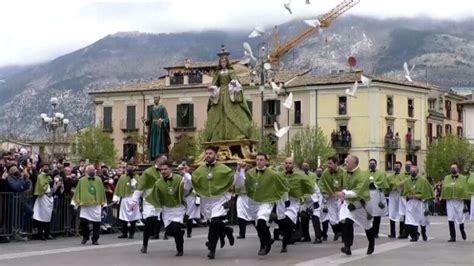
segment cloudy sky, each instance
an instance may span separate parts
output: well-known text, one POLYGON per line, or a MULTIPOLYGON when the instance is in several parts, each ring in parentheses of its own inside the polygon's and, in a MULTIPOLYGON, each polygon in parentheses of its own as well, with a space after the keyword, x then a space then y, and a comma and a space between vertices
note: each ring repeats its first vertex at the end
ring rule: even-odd
MULTIPOLYGON (((0 5, 0 66, 30 64, 52 59, 90 44, 107 35, 122 31, 135 31, 159 33, 178 32, 192 30, 196 31, 208 29, 229 30, 251 30, 256 25, 270 26, 283 23, 293 19, 308 18, 328 11, 343 0, 310 0, 311 4, 306 6, 305 0, 291 0, 292 16, 283 7, 283 2, 290 0, 187 0, 117 1, 67 0, 1 0, 0 5)), ((380 18, 426 16, 443 19, 462 19, 474 15, 474 0, 361 0, 359 4, 349 11, 350 14, 375 16, 380 18)))

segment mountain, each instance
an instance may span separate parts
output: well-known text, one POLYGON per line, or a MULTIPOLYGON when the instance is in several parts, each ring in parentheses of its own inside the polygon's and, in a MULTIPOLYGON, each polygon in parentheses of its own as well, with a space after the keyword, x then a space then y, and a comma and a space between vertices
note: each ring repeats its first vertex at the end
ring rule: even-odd
MULTIPOLYGON (((216 60, 216 54, 221 44, 225 44, 234 59, 243 55, 242 43, 248 40, 257 55, 263 40, 270 42, 271 37, 251 39, 247 38, 248 32, 203 31, 166 34, 151 34, 135 32, 118 33, 107 36, 88 46, 45 63, 26 67, 0 67, 0 136, 9 134, 19 138, 40 138, 44 136, 39 117, 40 113, 51 113, 50 98, 55 95, 61 99, 58 110, 71 120, 72 130, 80 128, 93 122, 94 108, 92 100, 87 93, 96 89, 157 78, 165 74, 163 67, 181 62, 186 58, 191 58, 195 61, 216 60)), ((311 68, 314 73, 327 73, 333 69, 348 69, 347 60, 349 55, 355 56, 358 62, 357 67, 367 72, 403 79, 402 64, 406 61, 411 65, 416 64, 412 77, 416 80, 427 81, 445 88, 456 87, 474 87, 474 79, 472 75, 474 63, 474 19, 461 21, 441 21, 424 18, 410 19, 401 18, 383 20, 365 17, 345 16, 336 21, 328 28, 299 44, 284 57, 282 67, 287 69, 304 68, 311 68)), ((303 29, 306 25, 301 21, 293 21, 279 26, 279 35, 281 40, 285 40, 303 29)))

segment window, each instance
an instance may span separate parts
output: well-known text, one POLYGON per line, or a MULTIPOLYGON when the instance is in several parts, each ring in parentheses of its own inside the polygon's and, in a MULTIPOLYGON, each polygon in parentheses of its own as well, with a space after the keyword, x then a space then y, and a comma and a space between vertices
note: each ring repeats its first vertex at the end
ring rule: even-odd
MULTIPOLYGON (((418 165, 417 162, 417 157, 416 155, 412 155, 408 154, 410 155, 406 155, 406 161, 410 161, 413 163, 411 164, 418 165)), ((420 173, 421 175, 421 172, 420 173)))
POLYGON ((136 106, 127 106, 127 112, 126 125, 126 129, 136 129, 136 106))
POLYGON ((462 111, 463 113, 462 105, 459 105, 458 103, 457 107, 458 121, 461 122, 462 122, 462 111))
POLYGON ((457 128, 457 136, 462 137, 463 135, 463 130, 461 126, 460 126, 458 127, 457 128))
POLYGON ((437 125, 436 137, 438 138, 438 139, 442 137, 443 130, 442 125, 437 125))
POLYGON ((137 144, 125 143, 127 144, 123 144, 123 160, 128 162, 129 161, 133 158, 135 158, 137 150, 137 144))
POLYGON ((294 110, 294 124, 301 124, 301 101, 294 101, 294 105, 295 109, 294 110))
POLYGON ((432 123, 428 123, 428 130, 427 130, 428 132, 429 144, 431 144, 433 140, 433 128, 432 123))
POLYGON ((338 104, 339 102, 338 109, 338 114, 341 115, 347 115, 347 97, 345 96, 340 96, 339 99, 338 104))
POLYGON ((387 96, 387 115, 393 115, 393 96, 387 96))
POLYGON ((428 101, 429 105, 429 110, 433 110, 434 112, 436 105, 436 99, 431 99, 428 101))
POLYGON ((103 129, 112 130, 112 107, 104 107, 103 112, 103 129))
POLYGON ((185 104, 178 104, 177 107, 177 116, 176 127, 179 128, 193 128, 194 126, 194 105, 192 104, 187 103, 185 104))
POLYGON ((445 101, 446 115, 447 119, 451 119, 451 101, 445 101))
POLYGON ((393 167, 396 161, 396 155, 394 154, 386 154, 386 160, 385 160, 386 162, 385 171, 393 171, 393 167))
POLYGON ((176 72, 170 76, 170 85, 177 85, 184 84, 184 76, 182 72, 176 72))
POLYGON ((414 100, 412 99, 408 99, 408 116, 412 118, 414 117, 414 100))
POLYGON ((452 134, 452 130, 451 125, 447 124, 445 126, 445 134, 447 135, 448 134, 452 134))
POLYGON ((202 72, 199 70, 193 70, 188 73, 188 83, 191 84, 201 84, 202 82, 202 72))
POLYGON ((253 115, 253 102, 248 100, 246 102, 251 114, 253 115))
POLYGON ((146 113, 147 119, 149 119, 148 115, 150 114, 150 110, 153 108, 153 105, 148 105, 147 108, 147 112, 146 113))
POLYGON ((268 126, 273 126, 274 122, 277 122, 277 118, 280 114, 280 100, 268 100, 264 102, 265 120, 265 125, 268 126))

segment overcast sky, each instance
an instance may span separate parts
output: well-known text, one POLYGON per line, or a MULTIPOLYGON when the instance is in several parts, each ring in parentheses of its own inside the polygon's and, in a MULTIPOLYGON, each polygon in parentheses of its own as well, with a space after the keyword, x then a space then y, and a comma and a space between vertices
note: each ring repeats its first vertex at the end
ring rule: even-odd
MULTIPOLYGON (((252 30, 255 25, 270 26, 283 23, 293 19, 315 16, 328 11, 343 0, 311 0, 311 5, 305 5, 305 0, 291 0, 292 16, 283 7, 283 2, 289 0, 166 0, 144 1, 125 1, 59 0, 0 0, 0 66, 15 64, 20 65, 45 61, 86 46, 107 35, 122 31, 135 31, 159 33, 212 29, 225 30, 252 30)), ((366 15, 384 18, 389 17, 411 17, 420 15, 443 19, 461 19, 474 15, 474 0, 361 0, 359 4, 346 13, 357 15, 366 15)))

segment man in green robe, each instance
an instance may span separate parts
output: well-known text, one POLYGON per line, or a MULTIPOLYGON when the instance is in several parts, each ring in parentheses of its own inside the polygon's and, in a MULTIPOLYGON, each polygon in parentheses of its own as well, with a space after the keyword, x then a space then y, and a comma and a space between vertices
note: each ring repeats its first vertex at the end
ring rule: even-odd
POLYGON ((56 189, 53 180, 49 171, 49 163, 42 163, 41 172, 38 176, 36 182, 34 190, 34 194, 36 198, 33 209, 33 218, 37 224, 38 234, 39 239, 43 240, 50 239, 54 239, 50 233, 50 224, 54 205, 54 201, 53 194, 56 189))
POLYGON ((98 245, 99 233, 100 228, 102 207, 105 207, 107 204, 103 182, 100 177, 96 176, 96 173, 94 165, 88 165, 86 168, 86 175, 79 179, 71 204, 75 207, 80 207, 80 227, 83 238, 81 242, 84 246, 89 239, 90 234, 89 223, 93 225, 92 245, 98 245))
POLYGON ((160 164, 160 172, 163 178, 159 178, 155 183, 150 194, 145 199, 157 208, 161 208, 164 225, 166 229, 166 234, 174 237, 177 252, 175 256, 183 256, 184 232, 184 218, 186 211, 184 204, 185 196, 191 188, 189 181, 186 185, 182 176, 172 173, 172 161, 166 161, 160 164))
POLYGON ((459 170, 458 165, 455 161, 451 165, 451 174, 446 176, 443 181, 442 187, 441 198, 446 201, 447 214, 449 227, 450 237, 449 242, 455 242, 456 238, 455 221, 459 226, 459 227, 463 240, 466 240, 467 236, 464 228, 465 216, 465 209, 467 213, 467 208, 465 208, 464 200, 466 200, 469 198, 466 190, 467 186, 467 178, 463 175, 459 174, 459 170))
POLYGON ((207 141, 233 140, 240 139, 247 139, 251 138, 252 130, 252 115, 243 96, 242 88, 228 58, 229 54, 223 46, 222 49, 217 55, 219 56, 219 63, 217 71, 216 71, 210 87, 211 95, 208 105, 207 112, 206 136, 208 136, 207 141))
POLYGON ((411 238, 410 242, 414 242, 418 241, 418 226, 421 226, 421 234, 424 241, 427 241, 426 228, 428 224, 428 217, 429 212, 428 210, 427 201, 434 198, 434 192, 428 180, 422 176, 418 176, 418 167, 412 163, 410 173, 411 178, 405 181, 402 190, 402 196, 406 198, 406 207, 405 230, 411 238))
POLYGON ((192 187, 195 192, 201 198, 201 211, 204 218, 210 222, 207 246, 209 251, 208 258, 214 260, 217 242, 220 236, 224 234, 228 237, 231 247, 235 240, 233 234, 233 229, 225 225, 223 221, 228 211, 224 208, 224 204, 231 199, 231 194, 229 190, 234 183, 234 171, 223 163, 217 162, 217 157, 218 147, 207 147, 205 150, 205 163, 197 168, 193 173, 190 181, 192 187))
POLYGON ((245 162, 238 165, 236 176, 236 187, 240 187, 244 186, 248 197, 248 213, 252 221, 256 221, 255 224, 260 242, 260 247, 258 253, 259 256, 265 256, 270 252, 273 242, 268 225, 269 219, 275 203, 283 199, 287 202, 288 197, 289 187, 288 180, 280 174, 267 167, 267 154, 259 152, 256 156, 256 166, 245 173, 245 162))
POLYGON ((403 235, 403 227, 404 223, 401 216, 399 211, 399 207, 401 199, 401 189, 403 185, 403 180, 405 180, 405 176, 400 173, 402 165, 401 161, 397 161, 394 165, 394 173, 387 178, 390 187, 386 190, 389 194, 389 209, 390 231, 389 238, 396 238, 396 222, 400 222, 399 231, 399 235, 403 235))
MULTIPOLYGON (((285 172, 281 174, 285 177, 288 184, 289 191, 288 192, 288 197, 286 197, 277 202, 276 210, 278 219, 278 223, 283 233, 282 246, 281 253, 287 253, 287 245, 289 244, 296 225, 301 204, 305 199, 314 193, 314 181, 312 181, 301 171, 294 168, 294 162, 293 158, 287 158, 285 161, 285 172)), ((307 237, 309 237, 309 228, 307 228, 307 237)), ((308 219, 308 227, 309 225, 309 217, 308 219)))
POLYGON ((120 202, 119 217, 118 217, 122 224, 122 234, 118 237, 119 239, 126 238, 133 239, 135 231, 136 226, 136 222, 141 219, 141 214, 139 208, 133 208, 134 203, 133 194, 137 187, 138 176, 134 175, 135 167, 133 164, 129 163, 127 165, 127 172, 120 177, 115 188, 114 193, 113 202, 120 202), (130 228, 128 228, 128 223, 130 223, 130 228))
POLYGON ((367 173, 359 169, 359 158, 353 155, 349 155, 346 159, 346 167, 347 171, 343 176, 342 191, 336 192, 336 196, 343 201, 340 211, 340 218, 344 223, 342 231, 342 236, 344 243, 344 247, 341 248, 341 252, 351 256, 351 246, 353 245, 354 231, 353 224, 356 223, 365 230, 366 236, 369 242, 367 251, 367 255, 373 254, 375 247, 375 233, 372 227, 372 217, 367 208, 367 203, 370 197, 369 194, 369 182, 368 173, 367 173))
POLYGON ((373 218, 373 227, 375 238, 378 238, 379 231, 380 227, 381 217, 386 215, 387 210, 387 206, 384 191, 389 188, 389 185, 385 173, 377 168, 377 160, 373 158, 369 160, 369 194, 370 196, 368 204, 368 209, 371 214, 373 218))
POLYGON ((166 108, 160 103, 160 96, 156 96, 154 99, 154 104, 148 111, 147 120, 146 118, 145 123, 148 127, 148 133, 147 138, 149 157, 150 161, 153 161, 158 155, 163 154, 168 154, 169 150, 169 146, 171 142, 169 133, 170 131, 170 122, 166 108))
POLYGON ((342 185, 344 170, 338 166, 338 159, 335 155, 328 158, 327 165, 327 169, 323 172, 319 182, 320 191, 323 197, 321 205, 322 210, 320 214, 320 220, 322 224, 322 240, 326 241, 328 236, 327 234, 329 225, 330 223, 334 234, 334 241, 337 241, 342 235, 342 230, 343 224, 340 223, 339 214, 342 203, 336 196, 336 192, 342 191, 342 185))

